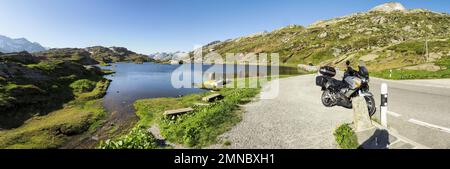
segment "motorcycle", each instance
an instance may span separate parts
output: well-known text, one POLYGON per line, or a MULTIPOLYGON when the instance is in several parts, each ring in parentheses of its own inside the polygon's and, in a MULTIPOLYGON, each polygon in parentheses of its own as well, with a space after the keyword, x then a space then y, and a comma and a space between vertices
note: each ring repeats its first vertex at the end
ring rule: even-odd
MULTIPOLYGON (((363 61, 361 61, 358 67, 359 69, 357 72, 350 67, 345 73, 342 81, 333 78, 336 74, 336 69, 330 66, 325 66, 320 68, 317 76, 316 77, 316 85, 321 87, 321 89, 323 92, 321 98, 323 105, 327 107, 340 106, 351 109, 352 107, 352 98, 359 96, 363 96, 366 101, 370 118, 376 111, 375 101, 372 94, 369 90, 369 73, 363 61)), ((347 62, 347 66, 349 66, 350 62, 347 62)))

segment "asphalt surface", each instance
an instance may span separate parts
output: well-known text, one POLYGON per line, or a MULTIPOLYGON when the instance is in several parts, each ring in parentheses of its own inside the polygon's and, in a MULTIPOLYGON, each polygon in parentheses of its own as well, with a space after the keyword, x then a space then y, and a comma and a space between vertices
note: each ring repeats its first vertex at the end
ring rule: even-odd
MULTIPOLYGON (((430 148, 450 148, 450 79, 424 80, 418 80, 396 81, 373 78, 370 84, 371 90, 375 95, 377 106, 380 102, 380 89, 381 83, 388 83, 388 127, 393 130, 397 131, 401 135, 423 146, 430 148)), ((379 118, 379 112, 374 116, 379 118)))
MULTIPOLYGON (((325 108, 320 101, 321 92, 319 87, 315 86, 314 75, 306 75, 280 79, 280 92, 277 98, 266 100, 258 100, 244 106, 243 121, 237 125, 230 131, 222 135, 220 139, 231 142, 230 146, 214 145, 221 148, 270 148, 336 148, 333 132, 338 125, 352 121, 352 110, 339 107, 325 108)), ((450 79, 432 80, 392 81, 372 78, 370 83, 372 92, 374 93, 377 107, 380 103, 380 87, 383 82, 388 84, 389 92, 389 101, 388 127, 397 133, 412 141, 416 147, 427 148, 450 148, 450 79)), ((374 117, 379 118, 379 106, 374 117)))

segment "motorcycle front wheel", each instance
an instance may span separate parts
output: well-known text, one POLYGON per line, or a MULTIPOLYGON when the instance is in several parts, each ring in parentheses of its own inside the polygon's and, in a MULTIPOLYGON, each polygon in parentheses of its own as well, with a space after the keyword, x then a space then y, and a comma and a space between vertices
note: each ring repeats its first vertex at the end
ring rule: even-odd
POLYGON ((376 107, 374 98, 371 96, 364 96, 365 99, 368 107, 369 116, 371 117, 375 114, 376 110, 376 107))
POLYGON ((336 105, 336 102, 333 96, 332 97, 332 93, 328 90, 325 90, 322 94, 321 100, 324 106, 327 107, 331 107, 336 105))

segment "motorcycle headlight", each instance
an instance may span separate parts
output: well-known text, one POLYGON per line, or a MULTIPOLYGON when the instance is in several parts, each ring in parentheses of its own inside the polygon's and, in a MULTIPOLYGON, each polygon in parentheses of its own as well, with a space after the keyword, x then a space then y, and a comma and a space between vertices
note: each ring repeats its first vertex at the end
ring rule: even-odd
POLYGON ((369 83, 369 79, 363 78, 362 81, 364 83, 369 83))

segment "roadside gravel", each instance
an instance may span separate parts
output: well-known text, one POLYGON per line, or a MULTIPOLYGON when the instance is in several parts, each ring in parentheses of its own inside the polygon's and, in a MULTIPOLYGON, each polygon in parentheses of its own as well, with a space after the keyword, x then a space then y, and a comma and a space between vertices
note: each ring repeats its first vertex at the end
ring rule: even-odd
POLYGON ((346 122, 351 122, 352 118, 352 114, 351 110, 340 107, 326 108, 322 105, 320 100, 321 92, 319 87, 315 86, 314 75, 304 75, 280 79, 280 89, 279 96, 274 99, 266 100, 257 99, 256 101, 243 106, 244 111, 243 120, 229 131, 220 137, 221 144, 212 145, 208 148, 247 148, 252 149, 256 148, 271 149, 279 148, 284 149, 296 148, 299 149, 309 149, 336 148, 336 145, 333 134, 334 129, 339 125, 346 122), (232 145, 224 145, 223 142, 228 142, 232 145))

